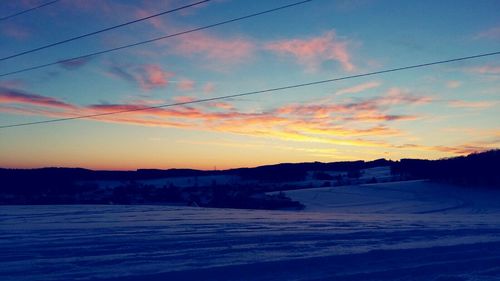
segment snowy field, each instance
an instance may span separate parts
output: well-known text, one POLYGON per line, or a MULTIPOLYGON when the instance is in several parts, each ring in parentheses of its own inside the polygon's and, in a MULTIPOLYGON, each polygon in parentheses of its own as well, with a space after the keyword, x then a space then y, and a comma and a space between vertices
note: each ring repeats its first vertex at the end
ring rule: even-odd
POLYGON ((305 211, 272 211, 216 209, 162 206, 0 206, 0 280, 267 280, 434 280, 445 281, 468 280, 500 280, 500 192, 489 190, 480 191, 417 181, 291 191, 287 195, 306 204, 305 211))

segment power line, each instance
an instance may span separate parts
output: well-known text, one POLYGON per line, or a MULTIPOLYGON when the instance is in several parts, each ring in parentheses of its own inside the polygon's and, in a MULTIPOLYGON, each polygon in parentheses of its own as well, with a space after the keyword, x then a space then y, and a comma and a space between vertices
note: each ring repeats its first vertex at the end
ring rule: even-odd
POLYGON ((2 21, 18 16, 32 11, 38 9, 55 3, 61 0, 54 0, 49 2, 30 8, 16 13, 0 18, 0 21, 2 21))
POLYGON ((384 70, 353 75, 304 83, 284 86, 236 94, 196 100, 192 101, 167 104, 116 111, 71 117, 46 120, 34 122, 13 124, 9 125, 0 126, 0 129, 48 123, 91 118, 140 111, 145 111, 154 109, 195 104, 225 99, 273 92, 322 84, 345 80, 370 76, 405 70, 413 69, 448 63, 473 59, 490 56, 499 55, 500 51, 495 51, 497 52, 486 53, 475 55, 438 61, 413 65, 388 69, 384 70))
POLYGON ((260 12, 247 15, 204 26, 180 32, 176 33, 155 38, 148 40, 126 45, 92 53, 71 58, 57 61, 36 66, 26 68, 6 73, 0 74, 0 77, 2 77, 43 68, 50 66, 73 61, 84 59, 91 57, 124 49, 158 41, 173 37, 187 34, 211 28, 246 19, 269 13, 288 8, 309 2, 313 0, 304 0, 306 1, 301 1, 271 9, 260 12))
POLYGON ((205 3, 212 0, 204 0, 190 4, 170 10, 148 16, 124 23, 92 32, 74 37, 53 43, 18 53, 1 58, 0 57, 0 61, 2 61, 21 56, 27 54, 36 52, 45 49, 66 43, 87 37, 108 31, 115 29, 146 20, 163 15, 171 13, 178 11, 205 3))

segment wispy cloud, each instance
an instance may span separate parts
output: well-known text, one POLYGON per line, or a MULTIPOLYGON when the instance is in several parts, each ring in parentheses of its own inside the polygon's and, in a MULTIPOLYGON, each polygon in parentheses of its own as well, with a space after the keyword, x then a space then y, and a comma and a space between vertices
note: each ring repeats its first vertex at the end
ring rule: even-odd
POLYGON ((387 91, 386 95, 385 95, 378 99, 371 100, 378 103, 381 105, 398 105, 402 104, 407 105, 420 105, 427 104, 435 100, 434 98, 425 95, 421 95, 415 94, 407 90, 396 87, 393 87, 387 91))
POLYGON ((464 145, 450 146, 436 146, 430 147, 430 150, 445 152, 450 153, 457 155, 467 155, 473 153, 477 153, 489 150, 495 148, 494 146, 485 145, 467 144, 462 144, 464 145))
POLYGON ((483 66, 473 67, 466 69, 470 72, 482 74, 492 74, 497 75, 495 74, 500 74, 500 66, 486 65, 483 66))
MULTIPOLYGON (((486 143, 473 142, 454 146, 433 146, 417 144, 393 144, 387 138, 391 139, 395 136, 402 137, 402 132, 398 129, 379 124, 374 126, 355 127, 344 122, 349 119, 356 119, 357 124, 369 124, 373 116, 368 116, 377 110, 386 106, 384 102, 377 104, 375 98, 368 101, 361 101, 357 103, 333 105, 287 105, 264 112, 250 113, 238 111, 230 103, 222 103, 206 105, 195 107, 188 106, 172 108, 157 108, 141 111, 135 111, 124 114, 101 116, 92 119, 96 121, 136 125, 169 127, 213 131, 296 142, 317 143, 342 146, 396 149, 403 149, 413 151, 430 151, 441 152, 457 155, 461 155, 490 149, 498 145, 498 141, 486 143), (332 114, 341 112, 340 117, 311 119, 303 113, 314 115, 317 110, 331 111, 332 114)), ((98 104, 81 107, 69 104, 53 98, 36 95, 2 90, 0 97, 0 112, 15 114, 48 116, 54 118, 69 117, 80 115, 112 112, 117 111, 142 109, 148 104, 98 104), (37 107, 22 107, 25 105, 37 107)), ((409 117, 394 115, 387 115, 381 118, 374 118, 382 122, 392 122, 409 117)), ((400 99, 399 102, 418 103, 415 99, 400 99)), ((190 101, 190 97, 182 97, 177 100, 190 101)))
POLYGON ((357 85, 347 88, 340 89, 340 90, 335 93, 338 95, 351 94, 358 93, 371 89, 379 87, 381 84, 382 83, 375 81, 371 81, 373 82, 369 82, 357 85))
POLYGON ((173 100, 178 103, 182 103, 194 101, 195 99, 194 97, 186 96, 175 96, 177 97, 173 97, 173 100))
POLYGON ((24 93, 24 92, 12 89, 0 88, 0 103, 28 104, 29 105, 42 106, 54 108, 68 109, 72 109, 77 108, 72 105, 56 99, 54 98, 33 94, 24 93))
POLYGON ((225 102, 212 102, 208 103, 208 106, 213 107, 219 109, 230 110, 234 110, 235 108, 231 103, 225 102))
POLYGON ((265 45, 265 49, 284 55, 291 55, 301 64, 305 65, 308 71, 314 71, 318 70, 323 62, 328 61, 335 61, 341 64, 344 70, 349 71, 353 71, 355 67, 351 59, 351 55, 348 49, 348 42, 337 37, 335 31, 329 31, 320 36, 303 39, 290 39, 280 40, 268 43, 265 45))
POLYGON ((59 65, 63 68, 67 70, 74 70, 79 68, 87 64, 91 59, 89 58, 80 58, 82 59, 78 59, 69 61, 63 61, 59 62, 59 65))
POLYGON ((184 91, 188 91, 193 90, 195 85, 195 81, 188 79, 183 79, 177 82, 177 89, 184 91))
POLYGON ((496 101, 473 101, 455 100, 451 100, 453 101, 448 102, 448 106, 456 108, 478 109, 482 109, 492 107, 499 103, 496 101))
POLYGON ((161 66, 154 64, 149 64, 138 66, 124 66, 115 64, 108 69, 108 73, 112 75, 136 84, 144 90, 150 90, 155 88, 159 88, 166 87, 169 83, 169 79, 175 75, 174 73, 163 70, 161 66))
POLYGON ((195 58, 198 58, 212 63, 216 63, 222 68, 243 62, 251 58, 256 48, 255 44, 250 40, 240 37, 227 37, 223 38, 207 33, 199 32, 180 37, 176 42, 171 44, 172 49, 169 50, 179 55, 195 58))
MULTIPOLYGON (((345 103, 296 104, 286 105, 259 112, 238 110, 234 105, 228 102, 216 102, 191 106, 159 108, 154 108, 147 110, 138 110, 151 104, 98 104, 77 107, 52 98, 34 95, 17 96, 13 98, 3 99, 4 103, 18 103, 22 105, 30 105, 35 104, 47 107, 34 109, 27 107, 0 107, 0 111, 17 114, 43 115, 53 117, 66 117, 80 115, 106 113, 120 111, 132 111, 125 114, 109 115, 92 118, 97 121, 152 126, 174 127, 198 130, 204 130, 237 134, 256 137, 273 138, 287 141, 320 143, 346 146, 393 147, 389 142, 383 140, 389 137, 400 136, 404 135, 399 129, 389 126, 393 122, 413 120, 419 116, 390 114, 386 111, 395 104, 421 104, 421 100, 406 92, 398 91, 396 96, 394 90, 382 96, 345 103), (387 103, 388 99, 396 97, 396 102, 387 103), (61 111, 51 111, 52 107, 57 107, 61 111)), ((178 102, 186 102, 194 99, 188 96, 180 96, 173 99, 178 102)))

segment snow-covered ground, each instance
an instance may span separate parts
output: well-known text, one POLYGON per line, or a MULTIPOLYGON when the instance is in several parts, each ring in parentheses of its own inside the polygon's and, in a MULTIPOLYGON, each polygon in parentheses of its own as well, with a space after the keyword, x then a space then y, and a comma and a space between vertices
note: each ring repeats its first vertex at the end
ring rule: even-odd
POLYGON ((474 190, 434 184, 423 181, 417 181, 291 191, 286 193, 293 198, 302 200, 306 207, 304 211, 279 211, 212 209, 163 206, 0 206, 0 280, 278 280, 500 280, 500 192, 491 190, 474 190))
POLYGON ((287 196, 304 204, 307 211, 343 213, 362 213, 427 214, 431 213, 444 214, 476 214, 493 213, 500 214, 500 190, 491 190, 482 188, 460 187, 444 184, 438 184, 423 180, 391 182, 379 184, 370 184, 336 187, 294 190, 284 192, 287 196))

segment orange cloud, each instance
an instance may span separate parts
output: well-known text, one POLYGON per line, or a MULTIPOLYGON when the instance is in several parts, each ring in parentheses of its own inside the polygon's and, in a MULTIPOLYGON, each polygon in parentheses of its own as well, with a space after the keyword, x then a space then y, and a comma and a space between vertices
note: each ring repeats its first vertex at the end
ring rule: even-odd
POLYGON ((182 103, 194 101, 195 99, 194 97, 186 96, 175 96, 177 97, 173 97, 173 100, 178 103, 182 103))
POLYGON ((495 147, 470 144, 463 144, 465 145, 451 146, 437 146, 431 147, 431 150, 433 150, 450 153, 457 155, 467 155, 472 153, 476 153, 486 151, 495 148, 495 147))
POLYGON ((428 145, 411 144, 397 145, 392 146, 396 148, 408 150, 427 151, 438 152, 442 152, 459 156, 460 155, 466 155, 498 148, 499 143, 500 144, 499 139, 491 141, 483 142, 485 141, 477 142, 472 142, 463 144, 453 145, 449 145, 445 146, 441 145, 432 146, 428 145))
POLYGON ((212 102, 207 104, 211 107, 227 110, 231 110, 235 109, 233 105, 229 103, 225 102, 212 102))
MULTIPOLYGON (((103 122, 134 124, 144 126, 156 126, 173 127, 241 134, 250 136, 275 138, 292 141, 313 142, 338 145, 380 147, 393 147, 385 142, 359 138, 366 137, 384 138, 388 136, 399 136, 403 134, 397 129, 391 128, 380 123, 402 120, 412 120, 418 117, 407 115, 397 115, 384 113, 388 106, 393 105, 385 102, 386 96, 347 103, 298 104, 286 105, 263 112, 245 112, 239 111, 229 102, 213 102, 197 106, 191 105, 157 108, 141 110, 151 104, 98 104, 81 107, 72 106, 55 99, 40 99, 48 109, 35 110, 28 108, 12 108, 0 107, 0 111, 15 114, 34 114, 55 117, 68 117, 78 115, 89 115, 113 112, 130 111, 122 114, 98 116, 91 119, 103 122), (63 111, 53 111, 49 109, 55 104, 63 111), (371 125, 374 121, 379 124, 371 125)), ((398 103, 416 103, 421 102, 405 92, 398 93, 398 103)), ((186 102, 193 101, 192 97, 181 96, 173 99, 179 102, 186 102)), ((31 104, 33 99, 21 99, 22 104, 31 104)), ((390 97, 396 96, 391 93, 390 97)))
POLYGON ((306 39, 299 39, 283 40, 267 43, 265 49, 281 54, 294 56, 300 64, 305 65, 309 71, 314 71, 318 70, 323 62, 330 60, 336 61, 341 64, 345 71, 353 71, 355 67, 351 60, 351 56, 348 50, 348 42, 338 39, 334 31, 330 31, 320 36, 306 39))

